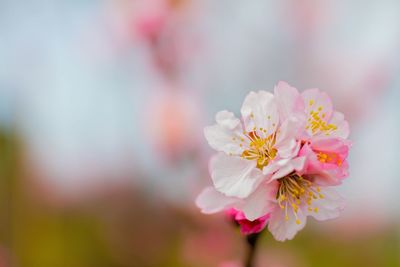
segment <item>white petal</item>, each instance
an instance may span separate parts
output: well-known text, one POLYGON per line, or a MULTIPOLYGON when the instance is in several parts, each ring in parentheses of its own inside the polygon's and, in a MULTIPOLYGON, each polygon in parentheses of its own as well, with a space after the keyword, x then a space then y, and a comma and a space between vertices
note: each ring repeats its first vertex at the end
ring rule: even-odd
POLYGON ((278 106, 280 120, 283 121, 292 116, 296 116, 298 114, 304 114, 304 104, 300 94, 296 88, 292 87, 285 82, 281 81, 275 86, 274 91, 275 98, 278 106))
POLYGON ((218 112, 216 115, 216 122, 223 127, 229 129, 233 130, 234 129, 240 124, 240 120, 234 116, 236 115, 232 114, 234 113, 225 110, 218 112))
POLYGON ((242 198, 246 198, 253 192, 254 192, 258 185, 263 181, 264 177, 261 171, 256 168, 256 161, 248 160, 234 156, 229 156, 223 153, 219 153, 210 160, 210 169, 211 175, 215 188, 222 193, 228 196, 242 198))
POLYGON ((277 106, 274 100, 274 96, 270 93, 265 91, 258 91, 257 93, 251 92, 247 95, 242 106, 241 111, 242 116, 245 124, 246 131, 250 132, 256 129, 258 136, 267 136, 273 133, 277 126, 279 121, 279 117, 278 113, 277 106), (266 130, 266 133, 260 129, 266 130))
POLYGON ((276 195, 279 184, 275 181, 270 183, 263 183, 259 186, 257 190, 236 207, 238 210, 242 210, 248 220, 252 221, 257 219, 272 211, 276 204, 274 202, 276 198, 276 195))
POLYGON ((296 139, 291 139, 283 145, 281 145, 278 149, 278 153, 279 157, 284 158, 290 158, 294 157, 299 154, 298 153, 301 145, 300 142, 295 140, 296 139))
POLYGON ((281 209, 277 204, 274 210, 271 215, 268 226, 269 230, 277 241, 291 240, 296 234, 299 231, 305 226, 306 222, 306 217, 301 209, 298 210, 297 215, 297 219, 291 208, 290 210, 289 206, 287 211, 288 219, 289 220, 285 220, 285 209, 281 209), (299 220, 300 222, 298 225, 295 220, 299 220))
POLYGON ((305 124, 305 121, 297 117, 290 117, 284 121, 279 128, 275 145, 277 147, 286 144, 284 143, 288 141, 294 139, 299 135, 305 124))
POLYGON ((298 137, 305 125, 304 121, 299 118, 293 117, 288 118, 290 119, 285 120, 279 129, 275 146, 277 148, 279 156, 282 158, 287 158, 296 156, 300 148, 300 143, 295 139, 298 137))
POLYGON ((226 111, 222 111, 216 114, 216 118, 217 124, 210 126, 205 127, 204 134, 209 144, 213 149, 230 154, 238 155, 242 153, 244 149, 240 146, 242 135, 242 127, 239 119, 235 118, 234 114, 230 112, 226 111))
POLYGON ((337 128, 336 130, 332 131, 329 135, 329 137, 339 137, 344 139, 348 138, 350 131, 348 122, 344 119, 344 115, 342 113, 338 112, 335 111, 332 116, 329 122, 330 124, 334 124, 337 128))
POLYGON ((263 173, 268 176, 272 174, 273 174, 270 179, 271 180, 275 180, 283 177, 294 171, 296 171, 301 172, 303 169, 305 165, 306 159, 306 157, 295 157, 297 158, 289 159, 281 159, 273 162, 263 168, 263 173))
POLYGON ((238 199, 230 197, 228 197, 217 191, 212 187, 207 187, 202 191, 196 199, 196 205, 200 208, 203 213, 210 214, 218 212, 231 207, 236 203, 238 202, 238 199))
POLYGON ((315 200, 312 203, 312 208, 317 208, 319 212, 311 211, 304 211, 309 215, 320 221, 328 220, 330 219, 337 218, 340 214, 340 213, 344 208, 345 202, 343 198, 334 190, 330 188, 326 187, 321 187, 321 194, 323 194, 324 198, 315 200))
POLYGON ((266 166, 263 169, 263 174, 267 176, 272 176, 272 174, 278 170, 290 160, 291 159, 283 159, 279 160, 276 160, 271 162, 266 166))
POLYGON ((299 172, 303 170, 306 161, 306 157, 299 157, 289 160, 282 166, 280 168, 277 172, 275 172, 271 179, 273 179, 272 180, 281 178, 289 174, 294 171, 295 171, 299 172))

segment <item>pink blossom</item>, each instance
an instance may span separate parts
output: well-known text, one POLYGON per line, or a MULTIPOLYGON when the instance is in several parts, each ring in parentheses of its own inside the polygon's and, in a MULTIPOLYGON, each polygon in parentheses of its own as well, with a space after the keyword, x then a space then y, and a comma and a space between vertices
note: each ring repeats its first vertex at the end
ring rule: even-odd
POLYGON ((347 157, 351 142, 345 139, 349 136, 349 126, 342 113, 333 110, 333 106, 331 100, 327 94, 316 89, 310 89, 306 90, 301 94, 294 88, 281 81, 275 89, 275 94, 279 100, 280 106, 280 110, 284 110, 287 116, 294 116, 301 117, 306 121, 305 126, 302 132, 297 138, 303 144, 298 154, 307 158, 305 167, 303 172, 317 175, 325 181, 325 185, 329 184, 333 185, 337 184, 348 175, 348 168, 347 157))
POLYGON ((320 221, 336 218, 344 207, 344 200, 332 187, 338 185, 348 174, 347 158, 351 142, 347 140, 349 133, 349 126, 342 113, 334 111, 329 95, 316 89, 306 90, 301 94, 293 87, 281 81, 275 88, 275 95, 264 91, 252 92, 247 96, 241 109, 242 120, 237 119, 231 112, 223 111, 217 114, 217 125, 205 127, 205 134, 210 146, 220 152, 210 160, 210 171, 214 186, 206 188, 197 198, 196 203, 203 213, 213 213, 225 210, 240 224, 243 233, 261 231, 268 222, 268 229, 277 240, 282 241, 293 238, 305 225, 308 215, 320 221))

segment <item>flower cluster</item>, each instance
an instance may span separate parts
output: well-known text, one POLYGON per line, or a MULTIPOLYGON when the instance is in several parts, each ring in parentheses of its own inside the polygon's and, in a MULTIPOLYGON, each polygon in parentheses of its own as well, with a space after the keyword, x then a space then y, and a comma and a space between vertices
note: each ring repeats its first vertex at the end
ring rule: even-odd
POLYGON ((297 232, 305 226, 307 217, 311 216, 318 220, 325 220, 337 217, 344 206, 344 200, 331 188, 340 184, 348 174, 348 166, 347 159, 350 143, 347 139, 349 132, 349 126, 342 113, 334 111, 330 98, 327 94, 316 89, 308 89, 301 93, 295 88, 284 82, 279 82, 274 89, 274 94, 264 91, 250 92, 245 99, 241 109, 241 119, 236 118, 232 112, 221 111, 216 114, 216 124, 205 128, 204 133, 209 145, 218 152, 210 161, 209 166, 213 186, 205 188, 197 198, 196 203, 203 213, 209 214, 224 211, 230 214, 240 225, 243 233, 253 233, 261 231, 268 223, 268 229, 276 240, 282 241, 293 238, 297 232))

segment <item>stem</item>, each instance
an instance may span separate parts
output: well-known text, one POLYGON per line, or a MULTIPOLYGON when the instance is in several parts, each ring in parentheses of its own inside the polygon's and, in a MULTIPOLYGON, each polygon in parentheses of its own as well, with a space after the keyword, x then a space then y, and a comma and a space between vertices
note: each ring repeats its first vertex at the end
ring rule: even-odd
POLYGON ((246 236, 246 240, 249 248, 248 247, 248 252, 246 257, 245 266, 246 267, 254 267, 254 259, 256 248, 257 240, 258 240, 261 233, 255 233, 257 234, 253 234, 246 236))

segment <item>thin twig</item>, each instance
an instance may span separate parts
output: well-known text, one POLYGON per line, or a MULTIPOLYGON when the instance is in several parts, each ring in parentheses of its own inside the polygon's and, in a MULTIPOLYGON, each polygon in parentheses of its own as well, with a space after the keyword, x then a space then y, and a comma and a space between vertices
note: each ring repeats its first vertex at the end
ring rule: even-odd
POLYGON ((253 234, 246 236, 246 240, 248 245, 248 250, 245 263, 245 267, 255 267, 254 264, 255 253, 256 249, 257 241, 258 240, 261 233, 255 233, 257 234, 253 234))

